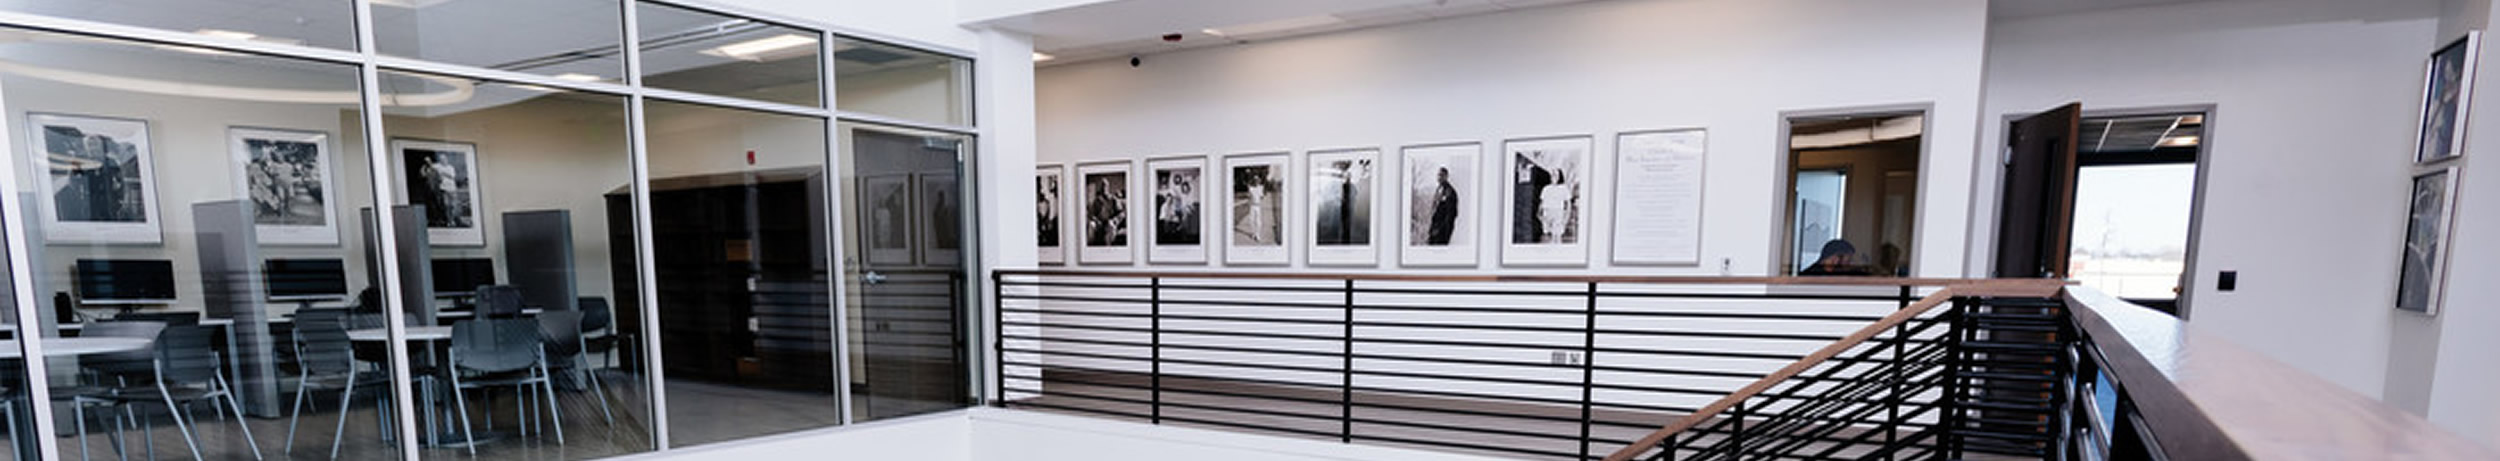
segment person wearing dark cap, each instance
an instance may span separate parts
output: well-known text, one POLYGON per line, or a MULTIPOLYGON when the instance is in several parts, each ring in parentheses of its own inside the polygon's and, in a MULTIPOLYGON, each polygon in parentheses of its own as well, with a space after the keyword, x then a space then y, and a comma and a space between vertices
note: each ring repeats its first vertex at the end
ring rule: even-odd
POLYGON ((1810 276, 1838 276, 1867 275, 1864 267, 1856 263, 1857 255, 1854 246, 1844 240, 1835 239, 1826 243, 1823 247, 1816 263, 1799 272, 1799 275, 1810 276))

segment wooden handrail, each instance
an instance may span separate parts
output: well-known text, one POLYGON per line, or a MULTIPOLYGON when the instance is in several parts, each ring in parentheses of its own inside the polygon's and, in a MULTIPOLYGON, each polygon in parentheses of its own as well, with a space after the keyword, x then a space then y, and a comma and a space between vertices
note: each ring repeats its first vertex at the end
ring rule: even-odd
POLYGON ((1992 286, 2006 281, 1993 279, 1867 277, 1857 276, 1770 277, 1702 276, 1614 276, 1592 275, 1455 275, 1376 273, 1187 271, 1079 270, 1050 269, 999 269, 992 272, 999 276, 1038 276, 1071 277, 1247 279, 1266 280, 1331 280, 1426 282, 1543 282, 1718 285, 1842 286, 1923 287, 1992 286))
POLYGON ((2001 296, 2046 297, 2055 295, 2064 286, 2059 280, 2000 280, 1972 281, 1957 285, 1950 285, 1844 337, 1673 422, 1606 457, 1604 461, 1628 461, 1656 447, 1665 439, 1717 416, 1737 405, 1874 337, 1957 297, 1972 296, 2001 296))

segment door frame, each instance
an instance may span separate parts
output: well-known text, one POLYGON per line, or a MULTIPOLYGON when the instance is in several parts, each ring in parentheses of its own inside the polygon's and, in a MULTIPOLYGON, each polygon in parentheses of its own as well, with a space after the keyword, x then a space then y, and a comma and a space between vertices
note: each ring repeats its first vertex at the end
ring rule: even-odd
MULTIPOLYGON (((1930 230, 1921 224, 1929 210, 1927 205, 1933 177, 1931 157, 1934 152, 1935 104, 1931 102, 1901 103, 1783 111, 1777 113, 1775 139, 1776 153, 1771 174, 1769 201, 1773 212, 1769 219, 1771 227, 1777 233, 1768 246, 1769 257, 1765 275, 1775 277, 1793 275, 1793 271, 1785 270, 1785 263, 1796 254, 1791 242, 1796 237, 1788 232, 1794 224, 1792 206, 1795 199, 1791 178, 1795 155, 1791 145, 1793 120, 1804 118, 1921 116, 1917 172, 1921 180, 1914 198, 1917 211, 1911 218, 1913 224, 1910 237, 1914 249, 1923 249, 1924 238, 1930 230)), ((1911 276, 1915 277, 1927 267, 1920 250, 1912 250, 1908 256, 1911 276)))
MULTIPOLYGON (((2215 103, 2190 103, 2186 104, 2133 106, 2095 109, 2087 105, 2079 114, 2079 119, 2187 113, 2203 113, 2205 118, 2194 161, 2195 172, 2192 186, 2189 225, 2176 314, 2182 320, 2188 320, 2193 310, 2193 298, 2199 283, 2198 266, 2210 173, 2212 145, 2218 131, 2219 105, 2215 103)), ((1994 169, 1992 193, 1981 197, 1986 203, 1974 200, 1972 210, 1989 209, 1993 219, 2002 201, 2005 185, 2004 166, 2008 154, 2003 141, 2015 122, 2039 112, 2001 114, 1996 145, 1991 147, 1996 155, 1980 163, 1994 169)), ((1994 273, 1996 251, 1994 242, 2000 230, 1995 219, 1982 220, 1972 219, 1975 224, 1988 226, 1987 232, 1971 234, 1988 236, 1988 245, 1975 245, 1974 260, 1980 263, 1978 274, 1994 273)))

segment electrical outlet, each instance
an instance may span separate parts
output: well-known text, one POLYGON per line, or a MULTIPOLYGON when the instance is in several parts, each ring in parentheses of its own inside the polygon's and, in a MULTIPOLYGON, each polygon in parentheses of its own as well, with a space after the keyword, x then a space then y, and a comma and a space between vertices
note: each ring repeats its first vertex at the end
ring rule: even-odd
POLYGON ((1571 351, 1552 351, 1550 358, 1550 363, 1554 365, 1560 365, 1575 366, 1580 365, 1586 361, 1581 352, 1571 351))

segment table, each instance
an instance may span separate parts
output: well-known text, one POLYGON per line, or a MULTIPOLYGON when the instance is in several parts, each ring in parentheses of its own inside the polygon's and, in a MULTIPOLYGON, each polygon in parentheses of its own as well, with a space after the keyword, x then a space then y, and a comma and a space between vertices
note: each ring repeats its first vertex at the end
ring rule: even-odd
MULTIPOLYGON (((435 341, 448 340, 452 334, 452 326, 417 326, 406 328, 405 334, 408 341, 435 341)), ((387 328, 368 328, 348 331, 348 337, 354 341, 377 342, 387 340, 387 328)))
MULTIPOLYGON (((464 434, 444 424, 449 417, 435 415, 436 411, 421 412, 427 419, 426 427, 433 428, 422 435, 428 439, 430 446, 454 446, 464 442, 456 443, 452 440, 465 440, 464 434)), ((452 326, 417 326, 404 328, 406 341, 432 343, 452 338, 452 326)), ((365 342, 386 342, 388 338, 388 328, 367 328, 348 331, 348 336, 352 341, 365 342)), ((432 396, 431 385, 433 381, 430 376, 420 376, 428 385, 422 399, 427 407, 438 407, 442 403, 432 396)), ((501 437, 489 430, 476 431, 476 441, 481 444, 501 437)))
MULTIPOLYGON (((51 357, 138 351, 146 349, 152 345, 152 340, 136 338, 95 338, 76 337, 72 338, 46 338, 42 340, 44 347, 44 356, 51 357)), ((0 359, 18 359, 23 357, 23 352, 18 341, 14 339, 0 340, 0 359)))

